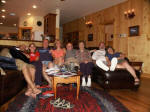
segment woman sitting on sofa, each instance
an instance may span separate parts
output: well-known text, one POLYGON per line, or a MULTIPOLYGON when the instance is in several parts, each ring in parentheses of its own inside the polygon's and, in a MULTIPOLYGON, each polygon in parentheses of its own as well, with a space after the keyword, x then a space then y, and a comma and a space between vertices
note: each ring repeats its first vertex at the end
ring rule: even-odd
POLYGON ((64 64, 64 59, 66 51, 65 50, 62 46, 61 42, 59 41, 61 40, 56 40, 55 43, 54 47, 55 49, 51 51, 52 55, 54 59, 54 62, 55 64, 60 66, 64 64))
POLYGON ((137 76, 136 75, 135 71, 128 63, 124 58, 125 58, 124 55, 124 54, 116 52, 116 54, 113 48, 109 46, 107 49, 107 51, 106 56, 107 56, 109 60, 108 59, 108 64, 110 64, 110 62, 112 59, 112 58, 116 57, 118 60, 116 68, 124 68, 128 70, 134 78, 135 83, 133 84, 138 85, 139 85, 139 80, 137 76))
POLYGON ((82 86, 86 86, 90 87, 91 85, 91 81, 92 67, 94 66, 92 62, 92 58, 90 53, 91 52, 85 49, 85 45, 84 41, 80 41, 79 44, 79 50, 77 50, 76 55, 77 59, 79 62, 80 66, 80 70, 83 75, 82 80, 82 86), (87 84, 86 85, 85 79, 87 76, 88 80, 87 84))

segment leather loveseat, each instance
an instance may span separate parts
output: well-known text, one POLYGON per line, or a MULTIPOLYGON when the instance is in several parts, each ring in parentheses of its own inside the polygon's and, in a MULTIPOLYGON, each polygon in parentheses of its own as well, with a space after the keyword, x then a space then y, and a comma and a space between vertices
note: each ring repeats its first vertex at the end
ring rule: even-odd
MULTIPOLYGON (((104 90, 111 89, 138 89, 140 85, 135 85, 134 82, 134 78, 132 76, 127 70, 123 69, 117 69, 114 71, 107 71, 107 72, 103 70, 97 66, 96 65, 93 69, 93 73, 92 77, 93 81, 99 84, 104 90)), ((140 72, 138 71, 136 71, 136 75, 140 78, 140 72)))

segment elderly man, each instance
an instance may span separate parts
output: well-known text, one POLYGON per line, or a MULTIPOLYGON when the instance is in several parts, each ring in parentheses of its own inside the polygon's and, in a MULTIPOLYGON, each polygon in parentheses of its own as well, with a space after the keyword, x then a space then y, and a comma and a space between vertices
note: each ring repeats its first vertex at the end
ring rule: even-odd
POLYGON ((38 59, 43 63, 41 64, 48 65, 49 62, 53 61, 52 55, 51 55, 50 51, 51 49, 49 47, 49 43, 48 39, 44 39, 43 41, 43 45, 42 43, 43 47, 39 49, 38 50, 40 54, 40 58, 38 59))
POLYGON ((66 49, 65 62, 65 64, 68 65, 71 63, 74 63, 75 66, 79 66, 78 61, 76 58, 76 51, 77 50, 73 49, 73 47, 72 43, 68 42, 70 43, 67 43, 66 47, 67 51, 66 49))
POLYGON ((40 75, 34 79, 37 79, 38 82, 42 82, 42 75, 43 73, 43 77, 48 81, 49 85, 51 85, 51 81, 47 74, 46 74, 44 70, 46 69, 47 66, 48 68, 48 64, 53 61, 52 55, 51 52, 51 48, 49 48, 49 43, 48 39, 44 39, 43 41, 43 45, 42 43, 43 47, 38 49, 38 50, 40 54, 39 61, 42 62, 42 67, 41 64, 38 68, 39 73, 40 75))

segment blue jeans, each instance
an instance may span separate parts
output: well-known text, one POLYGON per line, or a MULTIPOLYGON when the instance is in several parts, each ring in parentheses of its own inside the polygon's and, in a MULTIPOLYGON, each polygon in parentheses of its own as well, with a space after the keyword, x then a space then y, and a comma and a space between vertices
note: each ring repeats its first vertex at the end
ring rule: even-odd
POLYGON ((17 70, 17 65, 16 67, 15 59, 14 58, 10 58, 2 56, 0 56, 0 67, 4 69, 11 69, 15 70, 13 69, 17 70))

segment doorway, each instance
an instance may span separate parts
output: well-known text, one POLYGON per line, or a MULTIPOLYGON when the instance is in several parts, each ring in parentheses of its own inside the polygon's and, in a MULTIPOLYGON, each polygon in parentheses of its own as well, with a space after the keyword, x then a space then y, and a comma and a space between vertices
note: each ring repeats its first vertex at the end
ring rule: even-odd
POLYGON ((24 40, 31 40, 32 34, 32 27, 20 27, 19 30, 19 39, 24 40))
POLYGON ((112 46, 113 47, 114 31, 114 24, 112 23, 108 24, 106 24, 105 27, 105 42, 106 46, 112 46))

